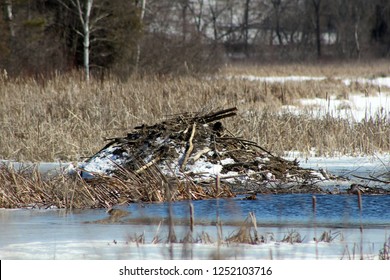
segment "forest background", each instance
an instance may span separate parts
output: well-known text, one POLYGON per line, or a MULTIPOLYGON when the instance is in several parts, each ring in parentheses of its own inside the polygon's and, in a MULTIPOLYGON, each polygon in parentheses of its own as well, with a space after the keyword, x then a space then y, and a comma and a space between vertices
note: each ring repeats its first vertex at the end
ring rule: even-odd
POLYGON ((98 0, 1 0, 2 15, 0 22, 0 69, 11 76, 47 77, 51 75, 82 69, 86 79, 91 75, 101 78, 108 74, 117 76, 123 79, 134 73, 144 74, 149 73, 156 74, 209 73, 232 61, 263 63, 363 60, 389 57, 390 51, 390 2, 383 0, 223 0, 98 0))

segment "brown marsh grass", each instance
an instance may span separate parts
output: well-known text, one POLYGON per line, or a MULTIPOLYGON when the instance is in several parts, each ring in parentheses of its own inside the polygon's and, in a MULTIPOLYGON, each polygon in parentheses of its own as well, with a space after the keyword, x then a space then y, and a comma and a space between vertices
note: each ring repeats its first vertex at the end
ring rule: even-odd
POLYGON ((379 116, 375 119, 368 119, 358 123, 346 119, 330 116, 323 118, 313 118, 308 114, 295 115, 287 112, 281 114, 266 109, 260 112, 252 112, 245 118, 238 120, 238 125, 241 129, 241 133, 245 135, 250 135, 252 131, 258 131, 258 135, 252 135, 252 140, 261 143, 267 143, 267 148, 271 151, 281 154, 285 151, 297 150, 309 155, 313 147, 317 156, 333 156, 343 154, 347 155, 362 154, 371 154, 379 151, 388 152, 390 149, 390 125, 386 116, 379 116))
MULTIPOLYGON (((92 80, 88 85, 83 81, 80 73, 75 72, 70 74, 54 76, 50 79, 32 79, 26 78, 10 79, 3 73, 0 78, 0 158, 22 161, 79 161, 99 150, 105 144, 104 139, 126 135, 133 127, 142 123, 152 124, 161 120, 168 115, 189 111, 198 111, 237 106, 240 114, 226 123, 227 127, 235 134, 257 142, 275 154, 281 155, 285 150, 298 150, 304 152, 316 147, 319 156, 335 152, 354 154, 386 152, 390 151, 390 126, 387 119, 383 116, 359 124, 337 118, 313 119, 305 114, 298 116, 286 113, 281 115, 276 113, 281 105, 292 104, 298 98, 323 97, 336 93, 343 97, 357 90, 356 85, 347 86, 331 78, 347 69, 346 74, 369 77, 389 73, 386 63, 378 63, 378 69, 366 64, 347 66, 282 65, 252 68, 248 67, 245 71, 260 74, 276 75, 280 73, 291 74, 313 75, 317 73, 329 73, 329 78, 323 81, 312 81, 296 83, 273 84, 239 79, 226 79, 221 77, 232 72, 239 73, 244 70, 238 67, 221 70, 218 78, 192 77, 186 76, 175 77, 167 76, 131 77, 125 82, 113 78, 102 80, 92 80)), ((364 93, 377 91, 368 85, 357 89, 364 93)))
POLYGON ((92 180, 84 180, 77 173, 73 176, 63 175, 59 174, 49 178, 45 178, 37 169, 16 171, 13 168, 0 165, 0 208, 54 208, 77 209, 100 208, 109 208, 115 205, 125 204, 137 202, 157 202, 225 197, 231 197, 235 195, 226 186, 217 190, 213 187, 205 188, 197 185, 191 181, 168 180, 163 174, 152 168, 140 174, 126 170, 122 177, 98 176, 92 180))
POLYGON ((0 208, 52 208, 50 207, 71 209, 74 208, 90 208, 96 205, 95 200, 88 189, 88 185, 80 178, 71 178, 67 176, 57 176, 48 180, 42 177, 40 173, 36 171, 15 171, 14 169, 0 166, 0 208))

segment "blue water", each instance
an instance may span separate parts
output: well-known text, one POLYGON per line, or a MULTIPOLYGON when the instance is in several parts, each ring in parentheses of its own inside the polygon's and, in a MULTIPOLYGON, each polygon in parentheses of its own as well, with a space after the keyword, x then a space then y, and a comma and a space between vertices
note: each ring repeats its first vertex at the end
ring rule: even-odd
MULTIPOLYGON (((229 199, 216 199, 193 201, 183 201, 171 203, 171 208, 174 218, 184 220, 189 220, 189 203, 193 205, 194 210, 195 222, 214 223, 218 217, 222 224, 228 225, 233 222, 243 222, 251 211, 255 214, 258 226, 293 227, 311 227, 315 226, 332 227, 358 227, 362 225, 366 228, 384 227, 388 228, 390 224, 390 195, 362 196, 362 212, 359 209, 356 195, 316 195, 316 210, 314 214, 311 194, 286 194, 284 195, 258 195, 256 200, 244 200, 240 197, 229 199)), ((119 224, 97 224, 93 222, 109 217, 105 209, 76 210, 71 212, 62 210, 12 210, 0 209, 0 243, 12 240, 39 240, 43 238, 68 239, 80 239, 80 231, 85 238, 102 237, 107 233, 123 232, 124 228, 132 227, 137 229, 137 225, 119 224)), ((168 217, 169 203, 146 203, 144 204, 134 204, 120 207, 132 213, 123 219, 130 219, 142 217, 154 218, 154 221, 168 217)))
MULTIPOLYGON (((249 212, 253 212, 256 217, 258 227, 293 228, 297 227, 308 228, 318 227, 329 228, 358 228, 362 225, 366 229, 387 230, 390 226, 390 195, 363 196, 363 205, 362 212, 358 209, 357 195, 316 195, 317 202, 315 214, 312 207, 312 194, 287 194, 285 195, 259 195, 257 200, 244 200, 240 197, 229 199, 218 199, 194 201, 185 201, 170 203, 156 203, 134 204, 120 207, 132 213, 124 218, 130 220, 142 217, 153 218, 154 224, 114 223, 103 224, 94 222, 109 217, 105 209, 76 210, 72 211, 58 210, 27 210, 23 209, 15 210, 0 209, 0 256, 2 247, 12 244, 32 242, 44 242, 60 242, 66 240, 73 242, 78 242, 82 240, 122 240, 127 236, 144 233, 151 238, 155 235, 159 219, 167 218, 170 206, 175 219, 189 221, 189 204, 193 204, 195 222, 207 226, 206 232, 211 229, 207 225, 213 224, 218 218, 224 226, 232 226, 236 229, 248 216, 249 212)), ((188 230, 187 226, 180 229, 188 230)), ((202 230, 203 226, 197 228, 202 230)), ((215 225, 210 227, 216 229, 215 225)))
MULTIPOLYGON (((356 226, 365 225, 390 226, 390 195, 371 195, 362 197, 362 211, 359 210, 357 195, 316 195, 316 208, 313 212, 312 194, 286 194, 282 195, 258 195, 256 200, 244 200, 240 197, 229 199, 219 199, 192 201, 196 220, 209 221, 215 221, 218 215, 221 221, 243 220, 248 216, 249 212, 253 212, 256 216, 257 222, 270 225, 296 225, 309 226, 314 224, 340 226, 356 226)), ((127 209, 132 212, 132 216, 167 217, 169 204, 167 203, 159 204, 136 204, 128 206, 127 209)), ((175 218, 189 218, 189 201, 175 202, 170 204, 175 218)))

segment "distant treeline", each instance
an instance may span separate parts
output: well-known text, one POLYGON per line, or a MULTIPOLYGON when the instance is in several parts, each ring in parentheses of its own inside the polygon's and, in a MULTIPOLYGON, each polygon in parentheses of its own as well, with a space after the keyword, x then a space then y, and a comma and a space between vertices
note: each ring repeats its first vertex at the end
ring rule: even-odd
POLYGON ((266 62, 293 61, 382 58, 390 56, 390 1, 385 0, 181 0, 0 0, 2 11, 0 22, 0 69, 10 75, 46 75, 84 68, 86 75, 102 75, 109 73, 125 77, 132 73, 180 73, 213 71, 222 63, 234 60, 266 62))

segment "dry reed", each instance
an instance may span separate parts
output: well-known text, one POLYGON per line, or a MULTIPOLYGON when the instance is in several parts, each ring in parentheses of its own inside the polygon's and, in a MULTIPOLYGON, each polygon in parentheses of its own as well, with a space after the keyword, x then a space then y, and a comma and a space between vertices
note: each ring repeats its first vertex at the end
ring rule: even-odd
MULTIPOLYGON (((357 89, 356 85, 346 86, 330 77, 323 81, 311 81, 296 83, 275 84, 238 79, 183 77, 132 77, 124 83, 111 77, 101 81, 93 80, 87 85, 82 80, 78 72, 54 77, 50 80, 40 79, 10 79, 3 75, 0 79, 0 157, 5 159, 39 161, 78 161, 93 154, 104 145, 104 139, 124 135, 139 123, 156 123, 168 115, 187 111, 192 112, 207 109, 237 106, 240 112, 237 117, 229 121, 226 125, 234 134, 256 142, 276 154, 292 149, 306 152, 314 147, 319 155, 329 154, 337 151, 341 153, 373 153, 379 151, 389 152, 390 148, 389 138, 390 128, 388 120, 383 116, 357 123, 330 116, 324 119, 314 119, 307 114, 295 115, 287 113, 281 115, 277 112, 281 105, 293 103, 297 98, 326 97, 329 93, 338 92, 342 97, 356 91, 372 92, 376 89, 368 85, 357 89)), ((309 66, 306 70, 304 65, 299 67, 298 73, 307 74, 322 72, 331 73, 331 68, 309 66)), ((276 74, 283 69, 284 73, 296 73, 296 66, 262 69, 261 73, 276 74)), ((381 75, 364 64, 358 74, 371 70, 366 76, 381 75)), ((219 77, 222 77, 231 70, 224 70, 219 77)), ((382 73, 387 74, 382 66, 382 73)))
POLYGON ((232 233, 226 240, 227 243, 241 243, 254 244, 258 244, 266 242, 264 236, 258 234, 257 221, 254 212, 250 212, 245 220, 241 226, 237 231, 232 233))
POLYGON ((390 135, 390 122, 384 117, 379 117, 376 119, 370 119, 357 123, 351 121, 346 119, 328 116, 324 118, 313 118, 308 114, 303 113, 299 115, 292 114, 287 112, 283 113, 274 112, 269 110, 264 110, 260 112, 253 112, 247 114, 247 118, 239 120, 238 127, 241 128, 242 135, 248 135, 255 130, 260 132, 253 141, 267 144, 266 148, 276 154, 283 154, 283 151, 289 151, 293 150, 300 151, 309 155, 314 148, 316 156, 331 156, 343 154, 350 155, 354 155, 371 154, 379 151, 388 152, 390 149, 390 139, 386 136, 390 135))
POLYGON ((84 181, 79 178, 71 178, 63 176, 58 176, 49 179, 45 178, 35 169, 32 172, 28 171, 23 171, 17 172, 11 168, 0 166, 0 208, 21 208, 25 207, 34 208, 51 208, 51 207, 72 209, 73 208, 86 208, 97 207, 96 202, 90 191, 88 186, 84 181))
POLYGON ((59 175, 49 178, 42 178, 42 176, 37 170, 22 172, 16 171, 11 168, 4 166, 0 166, 0 208, 64 208, 68 209, 103 208, 109 208, 115 205, 136 202, 156 202, 212 198, 221 197, 230 197, 235 195, 227 188, 223 188, 217 193, 213 187, 207 188, 199 186, 190 181, 169 180, 156 170, 152 168, 142 174, 142 175, 127 171, 120 178, 116 176, 97 176, 92 181, 84 180, 77 175, 73 177, 63 175, 59 175))
POLYGON ((383 247, 379 252, 379 259, 382 260, 390 260, 390 238, 388 238, 386 242, 385 240, 383 247))

